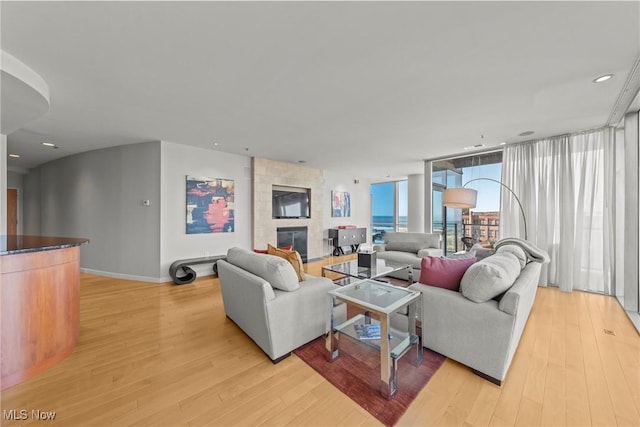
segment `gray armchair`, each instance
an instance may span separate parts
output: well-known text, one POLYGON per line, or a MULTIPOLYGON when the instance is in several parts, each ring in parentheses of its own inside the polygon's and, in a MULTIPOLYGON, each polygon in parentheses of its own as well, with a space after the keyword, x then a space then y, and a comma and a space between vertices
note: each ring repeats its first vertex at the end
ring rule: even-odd
MULTIPOLYGON (((384 239, 385 243, 380 245, 374 245, 374 249, 377 253, 377 258, 397 262, 411 264, 413 269, 413 277, 416 281, 420 276, 420 271, 422 258, 428 256, 442 256, 443 252, 441 245, 441 235, 437 233, 397 232, 386 232, 384 239)), ((390 276, 406 280, 408 279, 406 270, 402 270, 392 274, 390 276)))
MULTIPOLYGON (((226 260, 221 260, 217 262, 224 307, 227 317, 239 326, 268 356, 275 363, 290 355, 291 351, 328 332, 330 327, 332 298, 328 294, 329 290, 339 288, 328 279, 306 275, 306 281, 299 283, 295 271, 288 261, 272 255, 260 254, 238 248, 233 248, 228 251, 226 260)), ((334 315, 346 319, 346 310, 343 304, 334 310, 334 315)))

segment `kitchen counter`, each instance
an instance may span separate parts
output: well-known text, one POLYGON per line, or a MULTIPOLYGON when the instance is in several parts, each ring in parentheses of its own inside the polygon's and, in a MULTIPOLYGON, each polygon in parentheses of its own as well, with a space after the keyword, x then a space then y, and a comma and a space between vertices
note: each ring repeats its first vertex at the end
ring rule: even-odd
POLYGON ((48 236, 26 235, 2 235, 0 238, 0 256, 42 251, 59 249, 82 245, 88 243, 89 239, 81 238, 55 237, 48 236))
POLYGON ((80 246, 87 243, 89 239, 41 236, 11 236, 0 236, 0 297, 1 321, 0 354, 1 366, 0 389, 4 389, 27 380, 49 369, 71 354, 75 348, 79 333, 80 267, 80 246))

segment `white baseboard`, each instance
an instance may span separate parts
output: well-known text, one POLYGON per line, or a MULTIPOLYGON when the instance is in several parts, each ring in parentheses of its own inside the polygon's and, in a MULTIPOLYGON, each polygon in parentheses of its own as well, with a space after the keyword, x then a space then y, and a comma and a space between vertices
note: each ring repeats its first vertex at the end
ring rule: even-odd
POLYGON ((156 277, 140 276, 109 272, 102 271, 91 269, 84 268, 80 268, 80 271, 84 273, 113 278, 130 280, 146 282, 155 283, 160 283, 171 282, 172 280, 170 276, 158 278, 156 277))

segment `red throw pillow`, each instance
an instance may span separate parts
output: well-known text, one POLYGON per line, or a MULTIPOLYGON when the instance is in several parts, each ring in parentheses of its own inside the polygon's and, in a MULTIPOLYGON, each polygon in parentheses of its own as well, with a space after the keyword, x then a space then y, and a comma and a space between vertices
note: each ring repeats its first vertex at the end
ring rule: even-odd
POLYGON ((459 291, 461 280, 465 272, 476 260, 476 258, 470 258, 452 259, 429 256, 422 258, 421 264, 420 283, 427 285, 439 287, 455 291, 459 291))

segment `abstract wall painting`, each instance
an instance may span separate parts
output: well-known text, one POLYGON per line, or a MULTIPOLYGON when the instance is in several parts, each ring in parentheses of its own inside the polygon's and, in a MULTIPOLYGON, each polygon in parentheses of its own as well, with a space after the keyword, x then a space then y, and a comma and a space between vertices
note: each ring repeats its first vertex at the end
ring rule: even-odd
POLYGON ((332 217, 351 217, 350 208, 350 193, 342 191, 332 191, 332 217))
POLYGON ((203 177, 186 176, 186 234, 215 233, 234 232, 234 207, 235 189, 234 180, 203 177))

